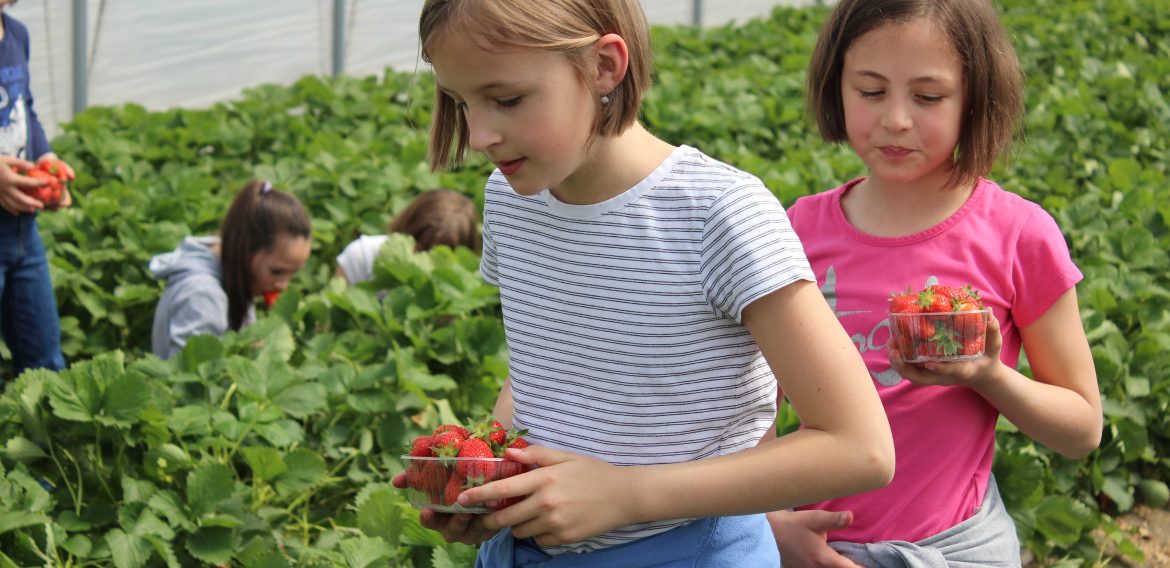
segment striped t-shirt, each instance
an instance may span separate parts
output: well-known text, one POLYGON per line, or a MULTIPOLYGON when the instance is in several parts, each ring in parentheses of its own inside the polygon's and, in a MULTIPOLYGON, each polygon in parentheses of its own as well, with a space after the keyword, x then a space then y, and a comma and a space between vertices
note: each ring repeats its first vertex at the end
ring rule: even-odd
MULTIPOLYGON (((482 272, 486 280, 499 287, 510 362, 515 427, 527 429, 530 443, 597 457, 619 466, 685 462, 752 448, 775 421, 777 384, 749 331, 739 323, 743 309, 753 301, 794 281, 813 278, 807 259, 780 203, 757 178, 685 146, 677 148, 649 177, 622 194, 596 205, 571 205, 559 201, 547 191, 528 197, 515 194, 498 170, 490 178, 485 189, 482 272)), ((630 526, 596 537, 547 551, 553 553, 589 551, 656 534, 688 522, 678 518, 630 526)))

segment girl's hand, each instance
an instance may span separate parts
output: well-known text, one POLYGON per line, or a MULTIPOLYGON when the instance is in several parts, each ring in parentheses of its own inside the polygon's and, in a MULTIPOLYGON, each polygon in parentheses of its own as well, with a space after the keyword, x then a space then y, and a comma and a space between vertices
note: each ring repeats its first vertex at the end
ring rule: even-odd
MULTIPOLYGON (((440 513, 428 508, 424 508, 420 512, 419 521, 422 526, 440 533, 446 541, 473 545, 486 541, 497 533, 499 529, 488 529, 484 527, 484 515, 464 513, 454 514, 440 513)), ((400 473, 392 478, 392 485, 397 488, 406 488, 405 473, 400 473)))
POLYGON ((516 538, 531 538, 544 547, 579 541, 637 521, 634 511, 637 496, 630 493, 632 484, 627 477, 635 474, 632 468, 617 467, 599 459, 537 446, 531 446, 521 450, 507 449, 507 457, 521 463, 538 465, 538 469, 464 491, 459 498, 459 503, 465 505, 514 497, 523 498, 520 502, 485 516, 484 524, 490 531, 510 527, 516 538))
POLYGON ((917 386, 931 385, 976 387, 981 383, 991 380, 1002 365, 1000 358, 1002 343, 1000 324, 994 314, 990 314, 985 331, 985 347, 983 356, 970 360, 943 362, 929 361, 921 363, 909 363, 904 360, 901 353, 896 347, 892 337, 887 343, 887 353, 892 366, 901 376, 917 386))
POLYGON ((852 525, 853 517, 851 511, 837 512, 833 511, 810 510, 806 511, 777 511, 766 514, 771 525, 785 568, 855 568, 859 566, 827 545, 827 535, 829 531, 842 529, 852 525))
POLYGON ((12 214, 31 213, 44 208, 43 204, 38 200, 22 192, 20 188, 34 188, 42 185, 46 182, 17 174, 11 170, 15 166, 26 170, 36 167, 31 162, 11 156, 0 156, 0 206, 12 214))

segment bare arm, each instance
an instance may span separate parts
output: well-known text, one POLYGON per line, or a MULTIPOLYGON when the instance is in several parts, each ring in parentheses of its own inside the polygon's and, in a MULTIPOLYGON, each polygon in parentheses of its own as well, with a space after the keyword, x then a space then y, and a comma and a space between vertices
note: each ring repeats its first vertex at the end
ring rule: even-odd
POLYGON ((805 428, 775 440, 765 441, 754 449, 710 460, 645 468, 653 488, 645 487, 646 502, 638 520, 715 515, 730 515, 782 509, 885 486, 893 473, 893 445, 888 423, 870 377, 856 349, 812 282, 799 281, 758 300, 747 307, 743 318, 805 428), (676 499, 677 494, 696 495, 701 498, 676 499))
POLYGON ((505 380, 502 386, 493 410, 493 417, 500 422, 503 427, 507 429, 513 427, 513 402, 511 390, 511 381, 510 376, 505 380))
POLYGON ((1025 351, 1035 380, 1030 380, 1015 370, 1001 364, 986 380, 976 382, 973 387, 1020 430, 1054 451, 1071 458, 1082 457, 1098 447, 1102 433, 1102 407, 1092 354, 1080 319, 1076 291, 1072 288, 1059 298, 1036 322, 1020 330, 1025 351))
POLYGON ((516 537, 534 536, 543 545, 577 541, 621 526, 652 520, 756 513, 785 508, 884 486, 893 474, 893 444, 887 420, 868 373, 856 349, 814 285, 802 280, 755 301, 745 311, 744 320, 806 428, 778 439, 762 442, 755 448, 716 458, 672 464, 619 468, 600 460, 541 447, 509 451, 510 458, 543 466, 534 471, 466 491, 459 502, 472 503, 515 496, 529 496, 517 504, 487 516, 484 525, 491 529, 511 526, 516 537))

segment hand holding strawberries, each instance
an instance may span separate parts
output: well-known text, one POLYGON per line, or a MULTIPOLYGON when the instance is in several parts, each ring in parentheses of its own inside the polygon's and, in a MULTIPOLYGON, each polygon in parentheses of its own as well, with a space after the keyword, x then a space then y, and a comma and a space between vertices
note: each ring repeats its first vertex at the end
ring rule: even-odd
POLYGON ((578 541, 643 520, 638 518, 635 509, 639 501, 632 478, 646 468, 618 467, 599 459, 543 447, 533 446, 522 450, 508 449, 504 456, 519 462, 539 466, 532 471, 467 490, 460 495, 459 502, 464 505, 506 499, 521 498, 518 503, 485 516, 483 525, 488 531, 510 527, 516 538, 534 538, 539 545, 550 546, 578 541))
POLYGON ((893 338, 887 343, 889 360, 894 368, 903 378, 918 386, 933 385, 951 386, 960 385, 978 389, 984 383, 995 378, 1004 367, 1000 360, 1002 341, 1000 324, 994 314, 989 313, 983 338, 983 355, 977 358, 952 361, 928 361, 920 363, 911 363, 906 361, 893 338))
POLYGON ((985 308, 979 293, 972 286, 960 287, 933 283, 920 291, 907 290, 893 294, 890 299, 890 320, 891 338, 888 344, 888 356, 895 370, 904 378, 917 385, 962 385, 974 387, 984 379, 993 375, 997 369, 1002 341, 999 324, 990 310, 985 308))
POLYGON ((72 168, 53 154, 46 154, 35 165, 27 161, 12 157, 3 157, 3 170, 0 174, 0 204, 11 213, 30 213, 42 208, 53 210, 71 205, 71 197, 66 184, 76 178, 72 168))
POLYGON ((28 161, 11 156, 0 156, 0 200, 0 206, 14 215, 22 213, 31 213, 44 208, 44 203, 25 193, 41 186, 46 182, 37 180, 18 174, 15 170, 35 169, 35 165, 28 161))

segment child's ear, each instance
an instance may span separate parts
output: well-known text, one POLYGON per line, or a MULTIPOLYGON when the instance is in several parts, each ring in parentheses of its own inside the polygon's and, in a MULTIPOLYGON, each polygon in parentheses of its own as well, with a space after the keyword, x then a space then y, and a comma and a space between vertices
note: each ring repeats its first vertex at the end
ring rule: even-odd
POLYGON ((629 63, 629 54, 627 45, 623 38, 616 34, 610 33, 602 36, 594 43, 594 49, 597 56, 597 70, 596 85, 600 94, 610 93, 620 84, 627 74, 629 63))

